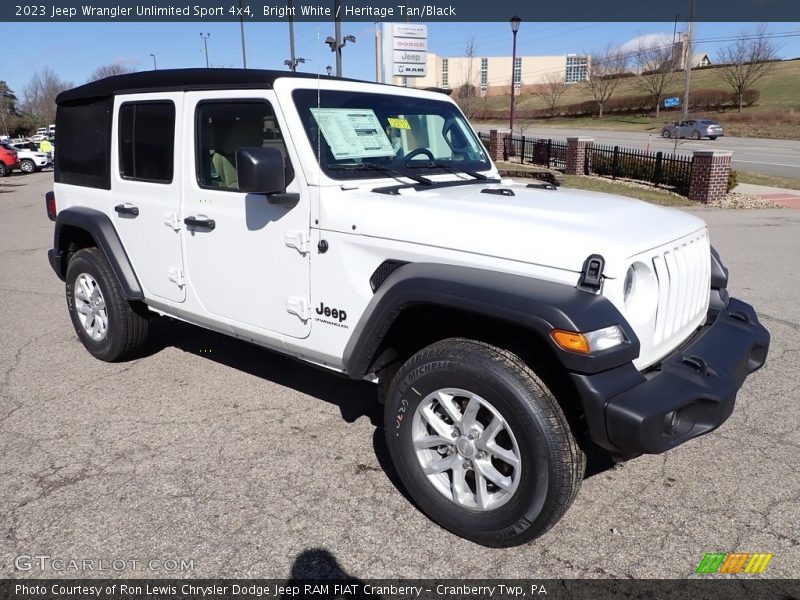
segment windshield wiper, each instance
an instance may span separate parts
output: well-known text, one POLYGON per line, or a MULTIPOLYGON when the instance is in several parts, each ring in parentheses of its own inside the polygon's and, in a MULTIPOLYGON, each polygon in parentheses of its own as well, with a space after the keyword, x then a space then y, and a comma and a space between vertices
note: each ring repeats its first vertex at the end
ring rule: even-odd
POLYGON ((487 176, 475 171, 467 169, 456 167, 452 165, 438 161, 410 161, 406 163, 407 168, 438 168, 450 171, 452 173, 462 173, 479 180, 489 180, 487 176))
POLYGON ((351 171, 363 171, 370 170, 382 172, 390 175, 395 178, 399 178, 404 177, 425 185, 430 185, 434 184, 431 180, 423 176, 398 171, 387 166, 370 163, 352 163, 354 164, 336 165, 329 165, 327 169, 351 171))

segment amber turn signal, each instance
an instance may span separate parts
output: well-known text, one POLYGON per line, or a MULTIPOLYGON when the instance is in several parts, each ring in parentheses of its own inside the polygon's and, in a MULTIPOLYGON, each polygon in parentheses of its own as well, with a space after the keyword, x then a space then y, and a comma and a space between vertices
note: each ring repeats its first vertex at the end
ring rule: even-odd
POLYGON ((583 353, 587 354, 591 352, 588 340, 586 338, 583 334, 579 333, 560 330, 553 330, 551 336, 558 346, 565 350, 575 352, 583 353))

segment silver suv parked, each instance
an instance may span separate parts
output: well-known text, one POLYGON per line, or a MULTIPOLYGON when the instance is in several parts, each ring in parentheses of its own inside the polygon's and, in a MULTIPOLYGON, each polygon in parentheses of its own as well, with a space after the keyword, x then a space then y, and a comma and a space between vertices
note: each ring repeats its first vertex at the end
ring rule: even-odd
POLYGON ((714 140, 724 135, 724 127, 717 121, 706 119, 701 119, 697 120, 689 120, 669 123, 663 127, 661 134, 664 138, 691 138, 699 140, 704 137, 714 140))

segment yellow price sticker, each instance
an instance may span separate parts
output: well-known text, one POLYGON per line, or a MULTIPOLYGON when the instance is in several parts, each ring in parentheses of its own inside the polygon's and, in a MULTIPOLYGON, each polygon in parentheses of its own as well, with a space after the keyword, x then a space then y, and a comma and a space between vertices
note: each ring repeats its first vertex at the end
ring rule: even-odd
POLYGON ((400 129, 411 129, 410 125, 407 119, 401 118, 388 118, 388 123, 391 128, 400 129))

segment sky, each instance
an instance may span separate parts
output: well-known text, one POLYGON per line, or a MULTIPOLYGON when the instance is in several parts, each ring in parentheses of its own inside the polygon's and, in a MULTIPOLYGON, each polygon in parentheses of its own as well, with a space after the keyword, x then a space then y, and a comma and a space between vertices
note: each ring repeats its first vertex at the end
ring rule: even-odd
MULTIPOLYGON (((242 67, 240 23, 112 23, 3 23, 4 37, 18 49, 13 60, 5 60, 0 68, 0 76, 21 99, 24 88, 36 70, 49 66, 64 80, 78 85, 86 82, 93 70, 102 65, 120 62, 139 71, 153 69, 153 53, 158 68, 205 67, 202 34, 210 34, 208 45, 210 66, 242 67)), ((664 34, 672 37, 674 23, 523 23, 518 34, 518 55, 558 55, 570 53, 588 53, 610 44, 620 46, 642 35, 664 34)), ((463 56, 467 37, 475 36, 477 56, 507 56, 511 54, 511 34, 508 23, 428 23, 429 51, 445 56, 463 56)), ((248 67, 284 70, 283 61, 288 58, 288 23, 246 23, 245 34, 248 67)), ((343 48, 343 70, 346 77, 375 80, 375 24, 360 22, 346 22, 342 24, 342 35, 355 35, 357 42, 343 48)), ((296 55, 307 60, 298 70, 324 74, 327 65, 335 65, 334 57, 323 40, 333 33, 333 23, 295 23, 296 55)), ((695 36, 697 52, 707 52, 713 58, 718 47, 727 43, 713 40, 755 30, 757 23, 697 23, 695 36)), ((800 23, 767 23, 769 33, 792 32, 793 36, 776 39, 781 59, 800 57, 800 23)), ((686 25, 678 23, 679 32, 686 25)))

